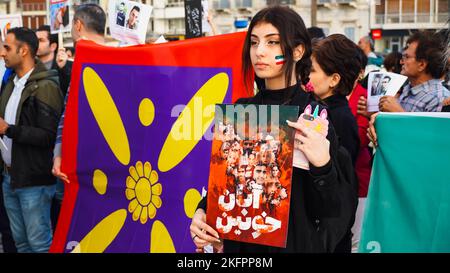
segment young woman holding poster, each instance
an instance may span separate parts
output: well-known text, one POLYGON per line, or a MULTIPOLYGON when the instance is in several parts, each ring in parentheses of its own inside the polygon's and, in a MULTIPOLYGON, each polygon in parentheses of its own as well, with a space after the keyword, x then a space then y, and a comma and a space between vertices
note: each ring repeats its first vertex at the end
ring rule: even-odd
MULTIPOLYGON (((351 166, 351 160, 348 155, 343 159, 339 156, 340 163, 337 160, 339 147, 333 127, 329 124, 327 138, 298 122, 293 121, 287 123, 297 130, 295 137, 295 147, 304 153, 309 162, 309 170, 293 167, 293 171, 287 241, 286 249, 227 240, 220 241, 218 232, 206 223, 206 197, 201 200, 192 220, 190 231, 198 252, 202 252, 204 246, 212 243, 216 251, 250 253, 305 252, 333 252, 337 244, 343 237, 352 221, 351 216, 354 212, 357 194, 345 179, 339 166, 351 166)), ((249 89, 253 87, 253 72, 259 78, 264 80, 265 87, 253 97, 240 99, 235 103, 248 104, 300 105, 300 115, 309 104, 314 109, 317 104, 312 94, 304 92, 300 84, 307 84, 311 66, 311 41, 302 18, 294 11, 286 7, 274 6, 259 11, 251 21, 245 41, 242 58, 245 83, 249 89)))

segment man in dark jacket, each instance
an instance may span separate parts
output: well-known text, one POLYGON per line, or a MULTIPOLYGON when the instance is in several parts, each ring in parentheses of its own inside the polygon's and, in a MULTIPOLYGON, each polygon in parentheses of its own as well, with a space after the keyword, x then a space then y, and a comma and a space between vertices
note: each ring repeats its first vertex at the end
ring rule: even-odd
MULTIPOLYGON (((58 71, 58 74, 61 91, 64 97, 67 92, 69 85, 71 75, 72 65, 73 62, 67 61, 65 65, 61 67, 59 67, 56 61, 56 56, 58 48, 58 34, 51 34, 51 30, 49 25, 41 25, 36 31, 36 35, 39 41, 39 46, 36 55, 49 71, 51 69, 58 71)), ((51 219, 53 232, 55 232, 57 225, 59 215, 64 193, 64 185, 61 180, 57 180, 55 197, 53 200, 51 208, 51 219)), ((66 51, 63 47, 61 50, 66 51)))
POLYGON ((48 70, 53 69, 59 72, 58 73, 60 87, 64 97, 66 93, 69 85, 71 74, 72 66, 72 62, 67 62, 65 66, 59 67, 56 61, 56 56, 58 49, 58 34, 51 34, 50 25, 41 25, 36 31, 36 35, 39 41, 39 46, 37 52, 37 56, 42 62, 48 70))
POLYGON ((50 219, 50 209, 51 201, 55 193, 55 177, 51 174, 52 162, 52 149, 54 145, 57 125, 63 104, 62 94, 59 88, 57 71, 47 70, 40 60, 35 60, 36 52, 38 48, 38 40, 35 33, 29 29, 20 27, 9 30, 4 44, 0 51, 0 55, 4 58, 6 66, 13 69, 14 73, 9 79, 0 97, 0 133, 3 137, 3 141, 0 145, 2 158, 0 165, 3 170, 3 194, 6 208, 11 228, 18 252, 48 252, 52 239, 52 235, 50 219))

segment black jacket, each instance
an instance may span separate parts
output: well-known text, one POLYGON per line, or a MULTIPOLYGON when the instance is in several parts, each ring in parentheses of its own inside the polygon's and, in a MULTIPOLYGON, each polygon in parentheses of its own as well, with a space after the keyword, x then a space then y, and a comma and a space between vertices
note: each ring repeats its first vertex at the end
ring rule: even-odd
POLYGON ((359 153, 360 141, 358 131, 358 127, 356 121, 356 119, 351 112, 347 99, 344 96, 336 94, 338 95, 333 95, 323 100, 323 102, 328 108, 329 119, 331 122, 335 130, 339 140, 340 145, 344 146, 350 154, 352 158, 353 163, 354 167, 359 153))
MULTIPOLYGON (((224 240, 224 252, 257 253, 267 253, 330 252, 334 251, 337 244, 343 237, 347 231, 349 219, 353 212, 342 210, 342 203, 347 201, 338 189, 342 182, 338 177, 336 169, 336 163, 338 144, 333 127, 330 122, 328 137, 330 144, 330 152, 332 160, 326 165, 320 168, 310 167, 309 171, 293 167, 293 171, 290 206, 287 242, 286 248, 281 248, 224 240)), ((307 105, 311 104, 314 108, 317 103, 311 94, 306 93, 297 86, 293 91, 292 99, 288 100, 283 99, 280 104, 299 105, 301 114, 307 105)), ((276 104, 271 100, 263 97, 273 91, 261 91, 255 97, 240 99, 235 103, 246 104, 276 104)), ((206 209, 207 197, 200 201, 198 208, 206 209)))
MULTIPOLYGON (((37 61, 36 65, 34 69, 26 83, 18 106, 15 125, 10 125, 5 134, 7 136, 12 139, 12 143, 11 170, 10 171, 12 188, 20 188, 55 184, 56 178, 51 174, 52 165, 53 151, 56 135, 56 131, 63 104, 63 98, 59 87, 57 71, 51 70, 47 70, 41 61, 37 61)), ((15 73, 9 79, 5 88, 0 95, 0 117, 4 119, 6 107, 14 88, 14 81, 15 73)), ((2 158, 0 168, 5 167, 2 158)))
POLYGON ((56 71, 58 72, 59 82, 60 89, 64 98, 66 95, 70 82, 71 78, 71 74, 73 62, 69 61, 67 61, 65 66, 63 68, 59 68, 57 64, 55 59, 53 61, 51 69, 56 71))

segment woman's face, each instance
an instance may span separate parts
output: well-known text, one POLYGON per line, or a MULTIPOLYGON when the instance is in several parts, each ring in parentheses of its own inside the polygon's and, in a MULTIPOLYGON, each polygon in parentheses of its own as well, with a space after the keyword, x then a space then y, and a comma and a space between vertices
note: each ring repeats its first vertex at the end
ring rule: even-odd
POLYGON ((235 164, 237 161, 239 157, 239 155, 236 151, 232 150, 231 150, 228 155, 227 160, 228 164, 235 164))
POLYGON ((283 70, 282 68, 285 61, 281 48, 279 31, 270 23, 262 22, 256 25, 252 30, 251 37, 250 58, 256 75, 260 78, 268 80, 279 80, 285 83, 283 70))
POLYGON ((330 86, 332 80, 332 76, 328 76, 321 68, 315 59, 315 57, 311 57, 312 62, 312 66, 310 74, 310 81, 313 86, 315 95, 316 95, 320 98, 323 99, 331 95, 332 95, 332 90, 330 86))
POLYGON ((280 173, 278 166, 274 166, 272 169, 272 176, 275 177, 279 177, 279 173, 280 173))

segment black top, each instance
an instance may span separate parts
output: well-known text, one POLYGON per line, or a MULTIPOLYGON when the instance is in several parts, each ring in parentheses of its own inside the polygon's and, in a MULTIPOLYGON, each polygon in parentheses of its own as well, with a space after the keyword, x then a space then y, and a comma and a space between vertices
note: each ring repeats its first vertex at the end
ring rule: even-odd
POLYGON ((332 123, 338 137, 339 142, 351 155, 354 167, 359 152, 360 142, 358 131, 358 126, 356 120, 351 111, 347 100, 345 96, 337 94, 335 94, 323 100, 324 104, 328 107, 329 113, 329 119, 332 123))
MULTIPOLYGON (((282 89, 276 90, 261 90, 258 94, 261 98, 261 103, 259 104, 274 105, 288 105, 292 101, 294 96, 299 92, 298 89, 298 85, 293 86, 282 89)), ((239 99, 243 101, 247 99, 243 98, 245 99, 239 99)), ((240 103, 239 100, 235 103, 240 103)), ((251 98, 246 98, 249 99, 251 98)))
POLYGON ((67 61, 65 66, 63 68, 59 68, 56 62, 56 56, 53 61, 51 69, 55 69, 58 73, 59 81, 60 88, 64 98, 66 97, 67 91, 68 90, 71 78, 71 74, 73 62, 69 61, 67 61))
MULTIPOLYGON (((309 171, 293 167, 293 171, 290 206, 287 242, 286 248, 280 248, 228 240, 224 240, 224 253, 230 253, 288 253, 307 252, 332 252, 347 231, 349 219, 352 212, 347 212, 340 208, 346 200, 339 189, 341 181, 335 168, 336 164, 337 142, 334 130, 330 122, 328 137, 330 144, 330 152, 332 160, 326 165, 320 168, 310 167, 309 171)), ((318 104, 310 94, 302 90, 298 84, 282 90, 265 90, 250 98, 239 99, 236 103, 245 104, 287 104, 300 106, 301 114, 309 103, 313 108, 318 104)), ((206 212, 206 197, 200 201, 198 208, 203 208, 206 212)))

